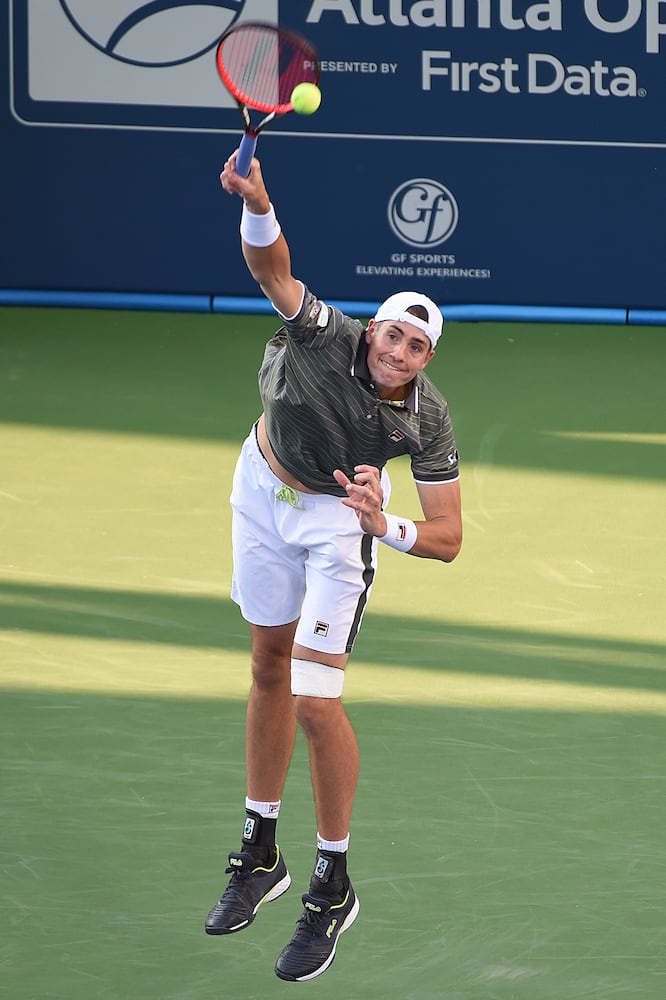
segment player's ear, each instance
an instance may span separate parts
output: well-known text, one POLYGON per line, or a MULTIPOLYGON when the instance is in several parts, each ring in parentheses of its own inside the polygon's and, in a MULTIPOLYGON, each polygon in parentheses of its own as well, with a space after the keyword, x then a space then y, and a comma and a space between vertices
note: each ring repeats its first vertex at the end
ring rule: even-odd
POLYGON ((372 319, 369 322, 365 332, 365 339, 368 344, 371 342, 376 325, 376 320, 372 319))

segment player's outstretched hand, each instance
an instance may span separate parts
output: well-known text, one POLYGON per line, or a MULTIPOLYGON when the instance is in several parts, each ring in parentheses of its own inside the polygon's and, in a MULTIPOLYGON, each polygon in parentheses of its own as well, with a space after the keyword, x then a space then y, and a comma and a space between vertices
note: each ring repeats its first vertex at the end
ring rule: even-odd
POLYGON ((364 532, 380 537, 386 534, 387 528, 386 520, 382 512, 383 494, 379 470, 375 467, 367 465, 355 466, 353 482, 342 470, 334 470, 333 474, 338 484, 346 490, 348 497, 340 499, 343 504, 354 509, 364 532))

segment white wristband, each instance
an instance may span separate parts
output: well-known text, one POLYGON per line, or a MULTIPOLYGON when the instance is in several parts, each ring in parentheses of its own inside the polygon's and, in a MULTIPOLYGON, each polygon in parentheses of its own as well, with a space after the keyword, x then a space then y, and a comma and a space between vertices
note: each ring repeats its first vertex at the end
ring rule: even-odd
POLYGON ((266 247, 272 245, 279 237, 281 229, 276 217, 273 205, 269 204, 269 211, 262 215, 256 215, 250 212, 244 203, 241 217, 240 232, 242 239, 252 247, 266 247))
POLYGON ((416 543, 418 533, 416 525, 413 521, 392 514, 384 513, 387 525, 387 531, 384 536, 378 537, 380 541, 397 550, 407 552, 411 550, 416 543))

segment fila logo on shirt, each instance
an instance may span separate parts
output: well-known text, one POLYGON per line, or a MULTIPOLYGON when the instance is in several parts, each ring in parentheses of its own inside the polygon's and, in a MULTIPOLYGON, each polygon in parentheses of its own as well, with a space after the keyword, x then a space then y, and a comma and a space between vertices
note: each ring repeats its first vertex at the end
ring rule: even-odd
POLYGON ((398 443, 403 440, 404 440, 406 436, 403 432, 396 428, 388 435, 390 440, 396 443, 398 443))

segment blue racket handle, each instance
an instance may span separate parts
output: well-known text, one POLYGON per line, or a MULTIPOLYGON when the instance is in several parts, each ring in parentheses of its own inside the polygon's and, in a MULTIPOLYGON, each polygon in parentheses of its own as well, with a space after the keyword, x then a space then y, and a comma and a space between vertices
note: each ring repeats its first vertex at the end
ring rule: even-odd
POLYGON ((245 178, 249 175, 252 159, 256 150, 257 140, 257 136, 250 135, 245 133, 241 141, 236 161, 236 172, 241 176, 245 178))

